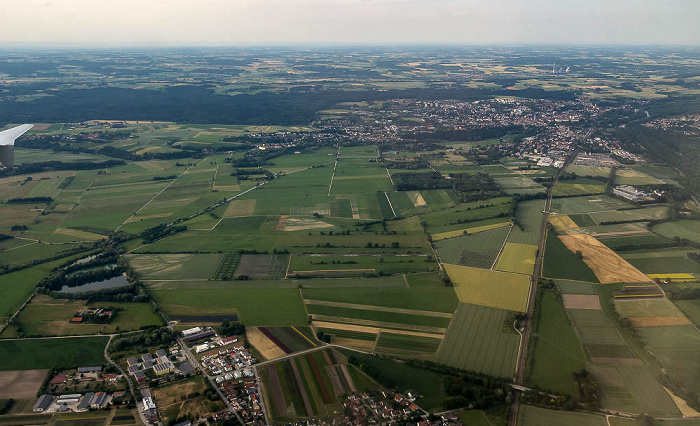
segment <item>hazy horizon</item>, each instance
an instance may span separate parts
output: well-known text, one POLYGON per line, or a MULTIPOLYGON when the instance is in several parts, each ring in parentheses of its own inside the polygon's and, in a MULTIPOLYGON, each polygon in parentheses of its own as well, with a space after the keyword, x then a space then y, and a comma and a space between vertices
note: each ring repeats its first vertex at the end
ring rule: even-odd
POLYGON ((625 0, 615 1, 531 0, 526 2, 513 0, 493 0, 486 3, 474 0, 437 0, 430 2, 414 0, 202 0, 195 2, 188 0, 105 0, 98 2, 83 0, 55 0, 43 1, 4 0, 0 10, 0 41, 6 46, 143 47, 308 46, 444 45, 448 46, 533 45, 629 46, 662 45, 694 46, 700 44, 700 28, 695 21, 700 14, 700 2, 693 0, 625 0))

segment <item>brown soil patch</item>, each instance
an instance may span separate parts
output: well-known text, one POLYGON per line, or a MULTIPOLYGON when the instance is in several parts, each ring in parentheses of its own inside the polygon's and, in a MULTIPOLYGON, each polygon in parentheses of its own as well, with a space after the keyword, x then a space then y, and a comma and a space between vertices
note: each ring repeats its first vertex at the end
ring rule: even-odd
POLYGON ((34 126, 32 130, 37 131, 42 131, 47 129, 53 124, 49 123, 36 123, 38 124, 34 124, 34 126))
POLYGON ((360 349, 371 350, 374 348, 375 341, 354 339, 348 338, 340 338, 333 336, 333 343, 336 344, 360 349))
POLYGON ((420 193, 419 191, 407 191, 406 193, 409 198, 414 205, 414 207, 422 207, 427 205, 423 197, 420 193))
POLYGON ((650 279, 606 246, 590 235, 578 234, 580 235, 573 235, 559 236, 560 240, 574 253, 580 251, 583 256, 583 260, 591 269, 595 274, 601 283, 632 282, 649 282, 650 279))
POLYGON ((224 218, 231 218, 236 217, 251 216, 254 212, 256 203, 256 199, 248 199, 244 200, 234 200, 230 202, 228 206, 223 215, 224 218))
POLYGON ((277 231, 284 231, 288 220, 288 216, 286 215, 281 215, 275 229, 277 231))
POLYGON ((677 316, 673 317, 643 317, 629 318, 632 325, 636 327, 643 327, 664 326, 687 325, 692 323, 684 316, 677 316))
POLYGON ((700 413, 695 410, 689 406, 687 402, 681 398, 675 395, 672 391, 665 387, 663 388, 669 395, 672 399, 678 408, 684 418, 693 417, 700 417, 700 413))
POLYGON ((288 218, 285 226, 284 231, 297 231, 315 229, 323 229, 335 226, 333 225, 312 219, 288 218))
POLYGON ((16 399, 27 398, 34 398, 49 370, 47 369, 37 369, 39 370, 4 371, 0 371, 0 399, 7 399, 12 398, 16 399))
POLYGON ((265 366, 265 372, 269 379, 269 388, 265 394, 268 395, 273 402, 272 406, 275 408, 274 412, 274 416, 278 418, 281 417, 286 417, 288 413, 287 411, 286 404, 280 382, 273 363, 269 365, 265 366))
MULTIPOLYGON (((340 323, 325 321, 321 319, 311 321, 314 328, 332 329, 361 332, 373 334, 377 334, 382 331, 389 332, 395 334, 439 338, 444 335, 444 329, 438 329, 443 331, 438 333, 431 332, 400 329, 387 328, 375 326, 340 323)), ((362 320, 353 319, 358 323, 362 320)), ((355 339, 346 339, 350 341, 355 339)), ((317 318, 321 316, 313 316, 317 318)), ((430 329, 434 327, 426 327, 430 329)))
POLYGON ((196 391, 200 391, 204 386, 203 384, 196 381, 189 381, 185 382, 182 382, 153 390, 153 395, 159 406, 163 406, 181 402, 181 395, 187 395, 196 391))
POLYGON ((452 318, 453 314, 449 313, 436 312, 432 311, 415 310, 399 308, 385 307, 369 305, 324 301, 304 299, 304 303, 310 305, 318 305, 364 310, 379 311, 397 313, 436 317, 447 318, 452 318))
POLYGON ((295 380, 303 402, 305 410, 308 416, 312 416, 313 412, 310 401, 305 389, 304 384, 299 373, 296 362, 293 360, 289 360, 292 370, 294 374, 295 380))
POLYGON ((275 359, 284 356, 285 352, 281 349, 271 340, 266 336, 256 327, 250 327, 246 329, 246 337, 248 341, 266 360, 275 359))
POLYGON ((600 310, 601 308, 599 297, 595 295, 562 294, 565 308, 570 309, 585 309, 600 310))
POLYGON ((54 233, 63 235, 70 236, 86 240, 93 240, 102 239, 106 237, 99 234, 78 230, 67 228, 57 228, 54 233))
POLYGON ((344 376, 347 383, 349 387, 350 392, 354 393, 358 391, 357 390, 351 376, 350 375, 346 364, 342 364, 338 366, 341 373, 344 376))

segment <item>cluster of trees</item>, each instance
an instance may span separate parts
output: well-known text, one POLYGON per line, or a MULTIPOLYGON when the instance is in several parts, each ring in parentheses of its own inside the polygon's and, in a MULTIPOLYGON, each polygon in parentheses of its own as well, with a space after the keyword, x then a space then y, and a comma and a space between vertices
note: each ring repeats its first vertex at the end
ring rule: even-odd
POLYGON ((392 177, 396 191, 426 190, 433 189, 448 189, 452 187, 452 184, 439 173, 435 172, 425 173, 415 173, 408 172, 404 173, 395 173, 392 177))
POLYGON ((445 376, 443 380, 443 387, 448 397, 442 401, 443 407, 448 410, 464 407, 471 406, 475 409, 486 409, 495 405, 512 403, 512 389, 502 380, 484 377, 468 373, 464 373, 456 376, 445 376))
POLYGON ((169 175, 167 176, 155 176, 152 178, 154 182, 155 181, 172 180, 177 178, 177 175, 169 175))
POLYGON ((412 161, 388 160, 384 162, 386 169, 396 169, 417 170, 430 168, 430 164, 424 159, 419 158, 412 161))
POLYGON ((7 168, 0 171, 0 177, 36 173, 59 170, 96 170, 125 165, 126 163, 120 160, 107 160, 100 162, 69 162, 53 161, 35 162, 16 165, 12 168, 7 168))
POLYGON ((498 196, 504 195, 500 187, 490 175, 480 172, 475 174, 462 173, 456 174, 450 174, 450 181, 462 202, 481 201, 498 196))
POLYGON ((490 175, 481 172, 473 174, 465 173, 460 173, 450 174, 450 179, 448 180, 439 173, 435 172, 425 173, 414 173, 408 172, 394 174, 392 178, 394 182, 395 189, 399 191, 441 189, 453 189, 462 202, 466 202, 484 200, 497 196, 503 195, 501 188, 490 175))
POLYGON ((245 335, 246 331, 245 324, 238 322, 233 322, 228 320, 224 320, 221 325, 221 326, 217 328, 218 334, 224 336, 241 335, 245 335))
POLYGON ((324 331, 320 330, 318 330, 317 333, 317 338, 321 341, 325 342, 326 343, 330 343, 331 341, 331 335, 324 333, 324 331))
POLYGON ((164 326, 165 327, 158 327, 147 330, 142 333, 125 335, 118 338, 114 339, 108 349, 111 352, 125 351, 134 348, 141 348, 144 346, 149 346, 158 345, 165 346, 170 344, 176 340, 175 333, 170 330, 169 328, 164 326))
POLYGON ((143 244, 147 244, 163 238, 167 236, 173 235, 187 230, 187 225, 175 225, 169 226, 165 224, 161 224, 159 225, 145 230, 139 235, 143 240, 143 244))
POLYGON ((53 198, 45 196, 40 196, 38 197, 34 197, 12 198, 7 200, 7 204, 23 204, 44 203, 49 203, 53 202, 53 198))
POLYGON ((579 403, 583 404, 584 408, 588 410, 597 410, 599 406, 600 401, 598 384, 593 375, 585 369, 580 370, 580 371, 573 373, 577 397, 579 403))

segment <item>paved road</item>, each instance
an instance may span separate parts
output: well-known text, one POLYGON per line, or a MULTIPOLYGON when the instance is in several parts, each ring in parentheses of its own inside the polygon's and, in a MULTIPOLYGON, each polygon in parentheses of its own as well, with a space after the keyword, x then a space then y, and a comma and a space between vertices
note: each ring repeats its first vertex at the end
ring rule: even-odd
MULTIPOLYGON (((547 225, 548 215, 550 210, 553 191, 561 175, 570 163, 576 156, 579 150, 575 150, 567 159, 563 166, 556 175, 552 184, 548 189, 542 217, 542 225, 536 260, 534 270, 531 279, 531 287, 527 307, 527 315, 523 325, 523 333, 521 338, 516 370, 514 381, 516 385, 522 385, 524 380, 525 365, 530 337, 532 332, 531 323, 537 292, 537 281, 541 274, 547 230, 547 225)), ((515 392, 509 423, 510 426, 515 426, 517 422, 519 407, 520 392, 515 392)), ((593 128, 587 132, 583 139, 588 138, 593 131, 593 128)))
MULTIPOLYGON (((119 365, 112 360, 108 353, 108 349, 111 342, 115 336, 114 334, 109 336, 108 342, 104 350, 104 358, 119 371, 122 376, 126 379, 129 386, 130 391, 134 399, 134 403, 138 401, 137 394, 132 381, 127 374, 123 371, 119 365)), ((149 423, 144 414, 137 404, 136 410, 139 414, 140 418, 144 425, 148 425, 149 423)))
POLYGON ((217 392, 222 400, 226 405, 229 410, 233 413, 240 424, 243 425, 245 424, 235 408, 231 404, 226 397, 226 396, 215 381, 213 377, 207 373, 206 369, 204 369, 200 363, 192 353, 181 338, 177 336, 177 340, 181 348, 181 352, 185 354, 185 355, 193 366, 197 367, 201 370, 204 377, 206 377, 212 386, 217 392))

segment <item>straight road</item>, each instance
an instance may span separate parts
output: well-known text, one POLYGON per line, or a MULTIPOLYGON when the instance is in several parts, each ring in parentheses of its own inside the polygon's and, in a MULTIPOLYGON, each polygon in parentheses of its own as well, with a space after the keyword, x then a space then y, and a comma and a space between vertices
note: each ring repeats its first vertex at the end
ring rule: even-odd
MULTIPOLYGON (((531 323, 537 292, 537 283, 538 279, 541 275, 541 271, 546 240, 548 215, 550 211, 553 191, 560 177, 564 172, 567 166, 571 163, 578 153, 578 148, 573 153, 568 156, 563 166, 558 172, 551 185, 548 189, 542 219, 540 239, 538 245, 538 250, 533 274, 531 278, 531 287, 527 307, 526 318, 523 323, 523 331, 520 345, 514 382, 517 385, 522 385, 524 380, 525 366, 529 341, 532 333, 531 323)), ((520 392, 515 392, 509 423, 510 426, 516 426, 518 416, 520 392)), ((590 129, 582 139, 586 140, 594 130, 590 129)))

